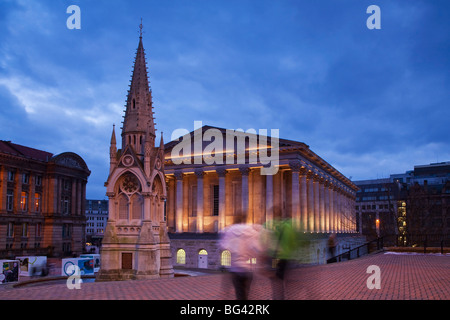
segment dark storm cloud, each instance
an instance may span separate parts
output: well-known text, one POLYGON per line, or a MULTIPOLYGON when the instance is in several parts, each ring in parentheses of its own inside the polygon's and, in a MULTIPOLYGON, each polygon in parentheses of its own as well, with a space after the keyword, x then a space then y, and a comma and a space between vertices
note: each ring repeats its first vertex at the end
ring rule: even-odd
POLYGON ((68 30, 66 8, 75 1, 18 1, 8 0, 0 3, 0 104, 2 108, 0 138, 55 153, 71 151, 81 154, 93 172, 88 183, 88 197, 104 198, 103 184, 108 173, 108 147, 113 122, 119 137, 124 105, 138 41, 138 25, 142 16, 144 24, 144 39, 158 131, 164 131, 165 141, 169 141, 172 132, 179 128, 193 129, 194 120, 226 128, 280 129, 280 137, 304 142, 328 162, 348 176, 358 179, 366 179, 408 170, 418 164, 450 160, 449 125, 450 25, 447 20, 450 4, 446 1, 375 1, 381 8, 381 30, 367 30, 367 8, 374 1, 205 1, 76 1, 82 10, 81 30, 68 30))

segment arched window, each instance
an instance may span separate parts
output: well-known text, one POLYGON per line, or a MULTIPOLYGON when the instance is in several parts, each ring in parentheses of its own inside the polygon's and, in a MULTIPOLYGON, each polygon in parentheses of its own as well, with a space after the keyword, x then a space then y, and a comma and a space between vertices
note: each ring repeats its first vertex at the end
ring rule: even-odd
POLYGON ((137 194, 134 194, 131 201, 132 201, 132 210, 131 219, 136 219, 140 220, 142 219, 143 207, 143 199, 141 195, 136 193, 137 194))
POLYGON ((229 250, 224 250, 221 254, 221 266, 227 266, 227 267, 231 266, 231 254, 229 250))
POLYGON ((201 249, 198 254, 201 255, 208 255, 207 251, 205 249, 201 249))
POLYGON ((123 193, 119 198, 119 219, 124 219, 124 220, 128 219, 128 207, 129 207, 128 203, 128 199, 123 193))
POLYGON ((181 249, 179 249, 176 254, 176 263, 179 264, 186 264, 186 255, 185 250, 181 249))

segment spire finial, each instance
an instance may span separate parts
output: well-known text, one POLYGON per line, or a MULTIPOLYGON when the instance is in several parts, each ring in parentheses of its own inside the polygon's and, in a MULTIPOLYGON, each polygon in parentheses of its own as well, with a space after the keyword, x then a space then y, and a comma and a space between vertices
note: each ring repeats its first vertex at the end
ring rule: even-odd
POLYGON ((142 19, 141 17, 141 22, 139 26, 140 32, 140 38, 142 38, 143 30, 142 32, 143 28, 142 19))

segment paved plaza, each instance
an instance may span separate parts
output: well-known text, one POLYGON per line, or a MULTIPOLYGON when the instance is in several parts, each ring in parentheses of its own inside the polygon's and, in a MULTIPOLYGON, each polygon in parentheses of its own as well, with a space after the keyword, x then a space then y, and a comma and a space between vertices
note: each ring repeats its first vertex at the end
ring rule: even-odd
MULTIPOLYGON (((288 275, 285 295, 286 299, 293 300, 311 299, 318 300, 450 300, 450 255, 416 254, 396 254, 383 252, 350 261, 326 265, 307 266, 292 270, 288 275), (378 266, 380 271, 380 289, 368 289, 367 282, 372 273, 367 273, 369 266, 378 266)), ((6 285, 0 286, 0 300, 165 300, 234 300, 234 291, 228 273, 212 273, 204 275, 177 277, 167 279, 103 282, 83 282, 80 289, 69 290, 64 281, 30 286, 18 286, 6 285)), ((270 280, 261 274, 255 274, 249 298, 253 300, 272 300, 272 293, 270 280)))

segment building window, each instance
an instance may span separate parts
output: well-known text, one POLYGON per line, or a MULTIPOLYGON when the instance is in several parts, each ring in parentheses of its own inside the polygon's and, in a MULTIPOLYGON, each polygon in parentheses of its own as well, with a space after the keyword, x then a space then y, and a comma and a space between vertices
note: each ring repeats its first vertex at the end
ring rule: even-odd
POLYGON ((184 264, 182 265, 186 264, 186 255, 185 250, 181 249, 179 249, 176 254, 176 263, 179 264, 184 264))
POLYGON ((37 186, 41 186, 42 184, 42 176, 36 176, 35 179, 35 185, 37 186))
POLYGON ((8 189, 7 192, 7 211, 13 211, 14 205, 14 199, 13 190, 8 189))
POLYGON ((68 224, 63 224, 62 227, 62 237, 65 238, 69 238, 71 236, 71 232, 70 225, 68 224))
POLYGON ((208 255, 207 251, 205 249, 201 249, 198 254, 201 255, 208 255))
POLYGON ((119 219, 123 219, 124 220, 128 219, 128 211, 129 205, 127 197, 123 194, 122 194, 119 199, 119 219))
POLYGON ((71 188, 71 181, 68 179, 63 179, 63 182, 64 190, 69 191, 71 188))
POLYGON ((62 248, 63 253, 66 255, 71 254, 71 243, 63 243, 62 248))
POLYGON ((8 176, 7 180, 10 182, 14 182, 15 174, 13 171, 8 171, 8 176))
POLYGON ((231 266, 231 254, 229 250, 224 250, 221 254, 221 265, 224 266, 228 267, 231 266))
POLYGON ((14 224, 13 222, 9 222, 7 226, 7 237, 14 237, 14 224))
POLYGON ((24 222, 23 224, 22 222, 22 237, 28 237, 28 223, 24 222))
POLYGON ((25 184, 29 184, 29 173, 23 173, 22 176, 22 183, 25 184))
POLYGON ((211 198, 213 203, 212 204, 212 215, 214 216, 218 216, 219 214, 219 185, 213 185, 212 188, 212 196, 211 198))
POLYGON ((41 206, 41 195, 39 193, 35 193, 34 206, 34 211, 36 212, 40 212, 41 206))
POLYGON ((35 236, 37 237, 41 237, 41 223, 37 223, 35 229, 35 236))
POLYGON ((69 214, 70 212, 70 198, 67 196, 62 196, 61 199, 61 205, 62 213, 65 214, 69 214))
POLYGON ((20 205, 21 203, 21 208, 22 212, 23 212, 27 211, 28 197, 28 196, 27 192, 23 191, 21 193, 21 200, 20 205))

